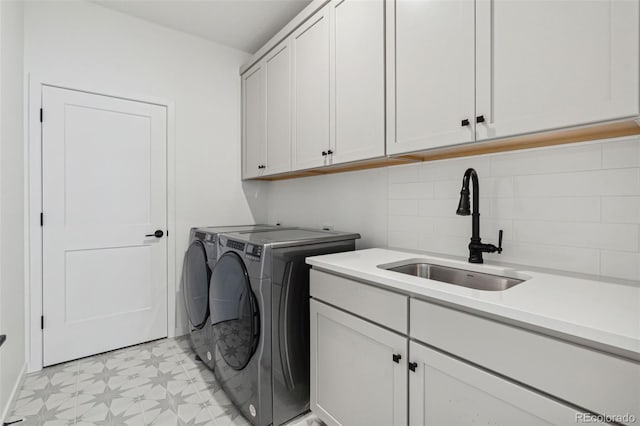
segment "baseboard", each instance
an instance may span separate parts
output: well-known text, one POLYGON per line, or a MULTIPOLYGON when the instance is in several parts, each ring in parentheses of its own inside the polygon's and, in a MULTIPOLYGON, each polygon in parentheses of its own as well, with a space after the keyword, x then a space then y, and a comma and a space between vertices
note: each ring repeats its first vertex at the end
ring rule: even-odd
POLYGON ((168 337, 177 337, 185 335, 189 333, 189 331, 185 328, 181 327, 174 329, 174 335, 168 337))
POLYGON ((9 398, 7 404, 4 408, 1 418, 2 422, 7 422, 8 418, 11 413, 17 399, 19 392, 22 387, 26 374, 27 363, 22 366, 18 378, 15 383, 9 398))

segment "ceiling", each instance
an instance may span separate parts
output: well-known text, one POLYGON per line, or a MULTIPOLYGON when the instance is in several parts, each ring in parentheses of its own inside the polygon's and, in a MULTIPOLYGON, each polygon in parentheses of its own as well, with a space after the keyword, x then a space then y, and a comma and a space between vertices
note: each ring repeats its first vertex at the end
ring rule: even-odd
POLYGON ((254 53, 287 23, 311 2, 311 0, 93 0, 93 2, 108 8, 177 30, 198 36, 250 53, 254 53))

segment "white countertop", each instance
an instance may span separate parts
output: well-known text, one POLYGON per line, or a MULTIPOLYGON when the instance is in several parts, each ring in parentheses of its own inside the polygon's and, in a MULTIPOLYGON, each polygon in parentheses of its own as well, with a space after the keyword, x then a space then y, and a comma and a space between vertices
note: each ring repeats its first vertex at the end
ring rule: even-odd
POLYGON ((441 301, 529 325, 544 332, 545 330, 566 335, 631 354, 637 359, 640 355, 640 285, 633 285, 577 278, 523 269, 487 264, 478 265, 450 258, 384 249, 368 249, 356 251, 309 257, 306 262, 316 268, 366 281, 415 296, 441 301), (477 290, 386 270, 377 266, 396 262, 405 263, 423 262, 522 279, 527 281, 503 291, 489 291, 477 290))

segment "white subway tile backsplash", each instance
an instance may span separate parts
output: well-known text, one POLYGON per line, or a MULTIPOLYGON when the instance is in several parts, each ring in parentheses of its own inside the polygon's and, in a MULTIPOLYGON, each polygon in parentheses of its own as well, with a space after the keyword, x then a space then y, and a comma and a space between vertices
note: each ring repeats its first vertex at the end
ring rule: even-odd
POLYGON ((468 157, 434 161, 423 163, 420 172, 420 180, 425 181, 434 181, 456 179, 461 183, 464 174, 468 168, 474 168, 481 179, 491 176, 490 171, 490 156, 478 156, 476 157, 468 157))
POLYGON ((634 225, 567 222, 552 222, 522 221, 514 220, 514 240, 518 242, 530 243, 549 244, 561 246, 567 246, 591 248, 597 248, 628 251, 638 251, 638 227, 634 225))
MULTIPOLYGON (((433 217, 450 217, 456 214, 456 212, 459 200, 459 192, 457 197, 453 198, 421 200, 419 202, 419 215, 433 217)), ((492 205, 492 199, 488 198, 480 198, 481 214, 484 217, 492 217, 491 213, 492 205)))
POLYGON ((398 216, 390 215, 388 219, 388 231, 403 231, 426 232, 433 232, 433 222, 431 218, 415 216, 398 216))
POLYGON ((420 236, 418 249, 424 251, 439 253, 457 256, 468 256, 468 251, 469 237, 462 237, 438 235, 422 233, 420 236))
POLYGON ((576 172, 540 175, 516 176, 514 182, 514 192, 520 197, 598 196, 619 195, 640 195, 640 169, 633 169, 617 169, 582 172, 576 172))
MULTIPOLYGON (((419 211, 418 206, 419 200, 412 200, 398 199, 396 200, 389 200, 388 211, 389 215, 406 215, 417 216, 419 211)), ((421 202, 425 200, 420 200, 421 202)))
POLYGON ((389 183, 389 199, 424 199, 433 197, 434 189, 433 183, 427 182, 416 182, 412 183, 389 183))
POLYGON ((555 197, 547 198, 541 197, 539 198, 501 198, 492 199, 492 208, 491 213, 492 217, 526 220, 544 220, 577 222, 599 222, 601 218, 601 203, 600 198, 594 197, 583 197, 579 198, 571 197, 555 197))
POLYGON ((593 249, 537 244, 515 243, 506 244, 503 252, 498 260, 514 263, 542 267, 587 274, 600 275, 600 251, 597 249, 593 249))
POLYGON ((443 160, 393 168, 389 174, 389 246, 462 256, 467 256, 472 218, 455 216, 464 171, 469 167, 475 167, 480 177, 481 236, 484 242, 497 243, 498 229, 504 229, 504 253, 500 256, 486 254, 485 260, 499 259, 503 261, 575 272, 640 280, 640 137, 629 138, 456 159, 443 160))
POLYGON ((601 168, 602 156, 601 144, 590 143, 556 148, 551 156, 548 149, 540 149, 523 152, 522 151, 496 155, 491 160, 491 172, 493 176, 506 176, 555 173, 573 171, 595 170, 601 168))
POLYGON ((416 182, 420 181, 420 171, 422 167, 422 164, 410 164, 406 165, 403 165, 391 167, 389 169, 389 183, 399 183, 416 182))
MULTIPOLYGON (((480 178, 480 197, 513 197, 513 177, 487 177, 485 178, 480 178)), ((462 185, 462 175, 458 178, 434 182, 434 198, 439 199, 450 198, 459 199, 462 185)))
POLYGON ((633 223, 640 224, 640 197, 607 197, 602 199, 602 221, 606 223, 633 223))
POLYGON ((417 250, 419 249, 419 234, 414 231, 388 231, 388 240, 387 244, 389 247, 402 249, 417 250))
POLYGON ((602 145, 603 153, 603 168, 617 168, 640 167, 640 138, 636 137, 630 140, 619 140, 605 143, 602 145))
POLYGON ((602 275, 638 281, 640 278, 640 253, 617 252, 613 251, 602 251, 601 255, 602 275))

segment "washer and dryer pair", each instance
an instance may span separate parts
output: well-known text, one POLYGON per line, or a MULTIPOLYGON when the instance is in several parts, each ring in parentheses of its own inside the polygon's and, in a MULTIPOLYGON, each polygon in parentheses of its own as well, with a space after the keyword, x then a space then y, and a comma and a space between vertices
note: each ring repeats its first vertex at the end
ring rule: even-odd
POLYGON ((190 234, 190 244, 184 257, 182 287, 190 330, 190 343, 199 360, 206 364, 209 368, 213 368, 209 299, 209 291, 211 272, 216 264, 218 256, 218 235, 225 232, 239 231, 237 232, 276 229, 276 226, 264 225, 242 225, 238 226, 228 226, 192 228, 190 234))
POLYGON ((257 426, 280 425, 309 410, 309 268, 305 261, 305 257, 354 250, 359 234, 299 228, 277 228, 266 225, 258 225, 249 229, 245 227, 222 231, 218 228, 200 228, 192 230, 192 242, 185 259, 184 284, 185 299, 192 329, 191 338, 195 352, 213 371, 226 393, 247 419, 257 426))

